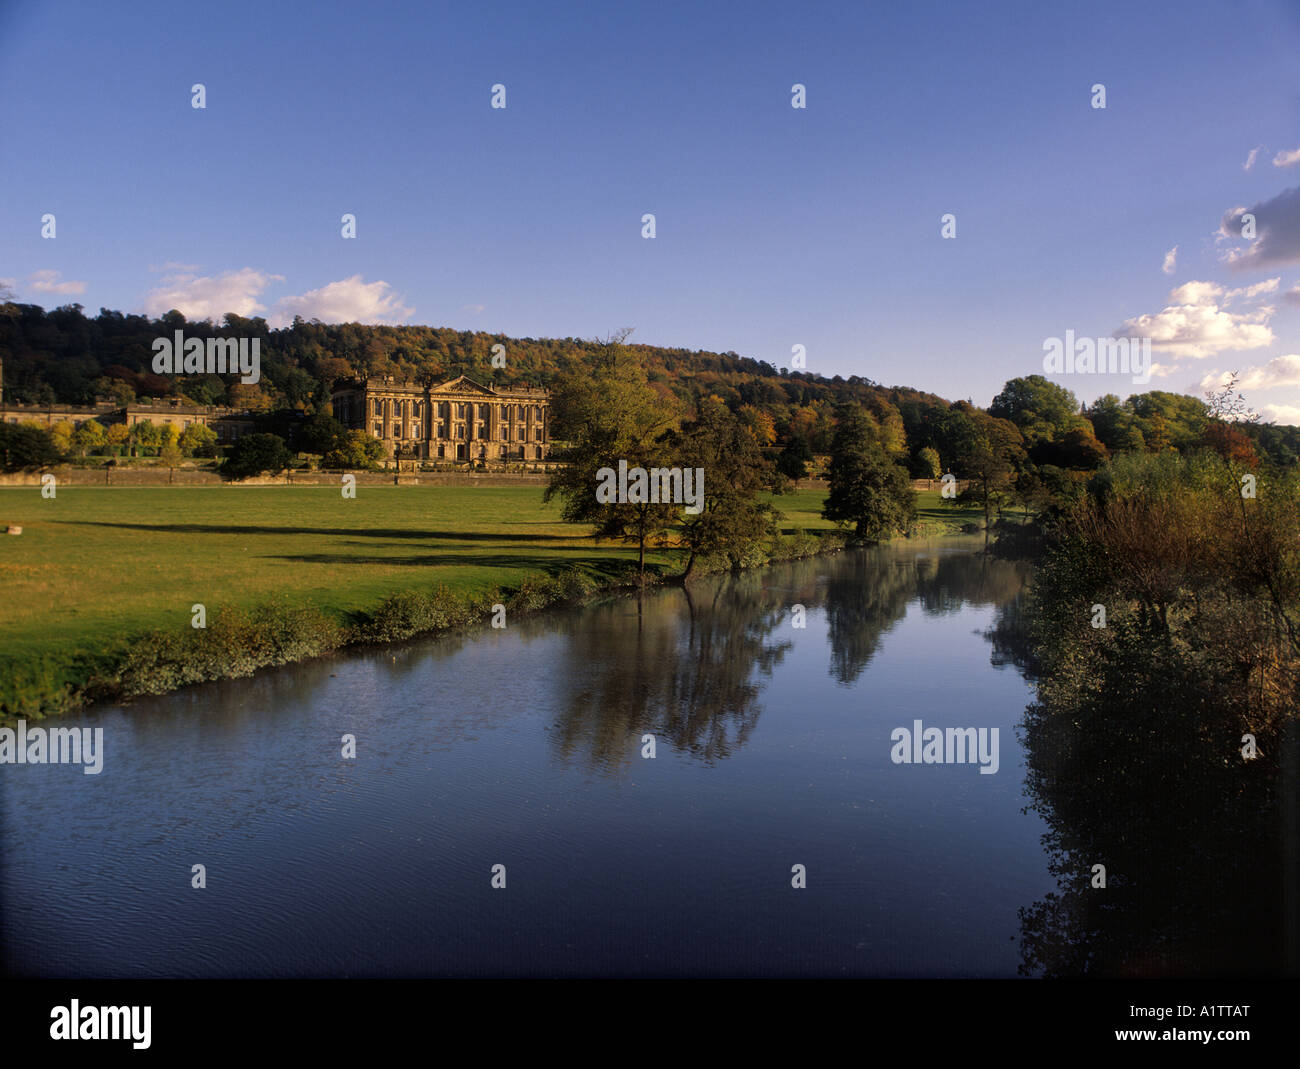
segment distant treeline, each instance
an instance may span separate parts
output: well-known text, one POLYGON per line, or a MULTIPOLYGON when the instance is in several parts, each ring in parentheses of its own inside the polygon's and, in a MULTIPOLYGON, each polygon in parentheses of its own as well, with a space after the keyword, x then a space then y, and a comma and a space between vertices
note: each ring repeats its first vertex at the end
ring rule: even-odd
MULTIPOLYGON (((296 320, 287 328, 271 329, 264 319, 226 314, 220 323, 191 321, 175 310, 157 319, 103 309, 92 319, 76 303, 47 311, 38 305, 0 303, 0 356, 3 360, 5 399, 12 403, 88 404, 101 395, 125 403, 138 398, 184 396, 199 404, 223 404, 265 415, 262 428, 282 434, 304 417, 327 407, 332 383, 344 377, 392 375, 412 381, 439 381, 462 373, 490 385, 551 385, 584 368, 602 349, 598 339, 535 339, 423 326, 371 326, 296 320), (213 375, 166 377, 152 374, 152 342, 180 330, 195 337, 261 337, 262 381, 251 385, 213 375), (493 346, 505 346, 506 368, 492 367, 493 346)), ((749 426, 761 449, 785 456, 784 468, 795 474, 811 456, 831 453, 837 404, 859 402, 879 426, 881 441, 919 479, 949 471, 968 476, 969 422, 977 406, 905 387, 887 387, 860 376, 828 378, 736 355, 630 344, 656 390, 696 411, 705 397, 718 397, 749 426)), ((1090 472, 1110 455, 1123 452, 1186 452, 1205 443, 1206 405, 1199 399, 1155 390, 1122 400, 1110 394, 1085 408, 1070 391, 1036 375, 1009 381, 986 413, 1013 424, 1024 445, 1025 462, 1041 468, 1090 472)), ((1258 425, 1241 428, 1261 458, 1289 467, 1300 457, 1300 428, 1258 425)))

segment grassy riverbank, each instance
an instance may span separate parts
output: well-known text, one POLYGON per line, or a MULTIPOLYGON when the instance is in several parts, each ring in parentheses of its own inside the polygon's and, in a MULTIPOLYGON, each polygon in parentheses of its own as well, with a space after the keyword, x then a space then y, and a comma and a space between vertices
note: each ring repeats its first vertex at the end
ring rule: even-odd
MULTIPOLYGON (((37 488, 0 489, 0 523, 22 525, 23 533, 0 542, 0 711, 31 716, 58 711, 81 700, 87 680, 100 677, 91 695, 159 689, 317 654, 355 642, 389 640, 482 617, 497 600, 519 611, 626 585, 635 559, 635 547, 597 542, 560 520, 557 504, 544 504, 536 487, 361 487, 352 501, 332 487, 223 487, 180 488, 61 487, 55 500, 42 499, 37 488), (204 604, 208 619, 206 632, 190 627, 193 605, 204 604), (159 659, 202 662, 187 673, 168 671, 159 659)), ((820 518, 822 491, 802 491, 777 498, 784 531, 830 532, 832 525, 820 518)), ((936 493, 919 495, 922 527, 929 534, 957 528, 975 516, 942 507, 936 493)), ((647 555, 656 574, 680 572, 679 554, 664 547, 647 555)))

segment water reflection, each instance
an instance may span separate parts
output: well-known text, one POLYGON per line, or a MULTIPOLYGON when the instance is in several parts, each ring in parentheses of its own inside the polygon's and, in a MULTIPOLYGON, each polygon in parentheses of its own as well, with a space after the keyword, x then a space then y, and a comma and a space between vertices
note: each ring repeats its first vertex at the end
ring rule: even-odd
POLYGON ((1209 976, 1296 974, 1299 891, 1296 869, 1298 819, 1296 781, 1300 758, 1293 733, 1249 765, 1240 759, 1231 706, 1242 704, 1241 688, 1211 689, 1182 650, 1144 643, 1083 665, 1066 660, 1056 672, 1043 674, 1027 645, 1027 599, 1005 604, 990 635, 996 663, 1014 663, 1039 683, 1039 700, 1027 708, 1024 727, 1029 805, 1049 826, 1043 841, 1059 889, 1020 910, 1021 974, 1033 976, 1209 976), (1106 888, 1093 887, 1094 865, 1105 865, 1106 888))
POLYGON ((658 741, 709 763, 725 759, 742 747, 758 722, 762 685, 792 646, 795 606, 802 606, 808 631, 823 624, 830 653, 829 675, 845 687, 858 681, 890 631, 916 602, 927 615, 954 614, 964 606, 997 605, 1018 595, 1029 569, 1022 563, 998 560, 950 545, 910 544, 849 552, 828 569, 824 560, 793 562, 757 572, 728 575, 678 589, 612 602, 582 616, 545 623, 567 635, 559 677, 566 688, 552 739, 558 755, 611 773, 626 768, 638 751, 627 740, 652 732, 658 741), (635 616, 635 639, 629 643, 626 617, 635 616))

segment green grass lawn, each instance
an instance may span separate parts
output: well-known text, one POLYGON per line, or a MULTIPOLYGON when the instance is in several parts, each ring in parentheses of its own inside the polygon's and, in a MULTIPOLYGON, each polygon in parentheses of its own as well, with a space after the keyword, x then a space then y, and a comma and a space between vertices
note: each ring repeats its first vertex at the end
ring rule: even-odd
MULTIPOLYGON (((22 536, 0 536, 0 672, 10 659, 102 653, 151 628, 187 628, 192 605, 251 607, 279 597, 340 615, 370 608, 397 591, 441 585, 465 591, 517 586, 526 576, 557 572, 571 566, 607 575, 635 559, 635 546, 591 540, 583 527, 560 522, 558 503, 543 504, 540 487, 362 486, 352 501, 328 487, 63 487, 54 500, 43 499, 37 487, 0 489, 0 524, 22 525, 22 536)), ((786 530, 830 528, 819 515, 824 493, 806 489, 774 499, 786 530)), ((975 514, 943 507, 936 492, 918 495, 923 519, 952 528, 975 514)), ((650 562, 679 566, 678 555, 664 550, 649 554, 650 562)))
POLYGON ((321 487, 219 487, 187 488, 61 488, 55 500, 43 500, 36 488, 0 490, 0 522, 23 525, 23 534, 0 541, 0 626, 6 653, 94 648, 151 627, 187 626, 192 604, 253 606, 279 594, 338 613, 371 606, 396 591, 442 583, 453 589, 482 589, 518 583, 525 575, 557 571, 571 564, 604 572, 633 554, 619 543, 596 544, 581 528, 560 522, 558 504, 543 505, 539 487, 358 487, 356 499, 344 499, 338 489, 321 487))

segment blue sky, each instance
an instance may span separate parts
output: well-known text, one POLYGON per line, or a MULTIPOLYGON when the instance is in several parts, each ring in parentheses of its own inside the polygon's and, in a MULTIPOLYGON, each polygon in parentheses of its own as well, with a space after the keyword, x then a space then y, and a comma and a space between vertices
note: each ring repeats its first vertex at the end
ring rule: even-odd
POLYGON ((116 4, 0 1, 0 275, 23 301, 136 311, 250 315, 432 324, 534 337, 596 336, 629 325, 640 342, 736 352, 788 367, 792 345, 804 344, 811 372, 864 376, 987 404, 1007 378, 1041 371, 1045 338, 1143 333, 1153 337, 1158 374, 1143 388, 1126 376, 1061 376, 1081 399, 1154 387, 1197 393, 1209 374, 1240 369, 1249 400, 1268 417, 1300 424, 1300 4, 1276 3, 709 4, 339 3, 116 4), (1233 211, 1256 208, 1258 236, 1242 239, 1233 211), (356 214, 357 239, 340 237, 342 213, 356 214), (940 216, 955 213, 957 238, 940 238, 940 216), (489 107, 493 84, 506 85, 506 109, 489 107), (791 108, 793 84, 806 85, 807 108, 791 108), (40 237, 45 212, 56 214, 57 237, 40 237), (206 86, 206 109, 191 107, 192 84, 206 86), (1106 109, 1091 107, 1093 84, 1106 85, 1106 109), (645 212, 656 215, 655 239, 640 236, 645 212))

